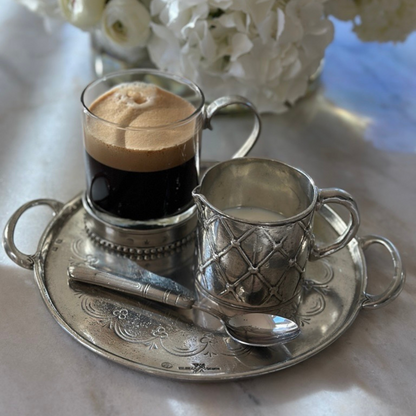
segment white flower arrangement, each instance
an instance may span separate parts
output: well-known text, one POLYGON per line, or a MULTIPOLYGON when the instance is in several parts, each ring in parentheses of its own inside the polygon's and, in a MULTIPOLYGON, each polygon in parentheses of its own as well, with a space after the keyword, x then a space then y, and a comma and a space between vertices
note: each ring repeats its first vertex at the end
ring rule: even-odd
POLYGON ((180 73, 198 83, 212 97, 233 93, 245 96, 254 102, 260 111, 280 112, 286 110, 286 103, 292 103, 305 94, 310 77, 316 72, 324 56, 325 50, 333 38, 333 27, 331 22, 323 17, 323 0, 292 0, 286 1, 260 0, 154 0, 150 3, 153 20, 151 24, 153 35, 149 42, 149 51, 151 59, 159 68, 173 72, 180 73))
POLYGON ((153 62, 157 68, 183 75, 200 85, 209 100, 228 94, 242 95, 252 100, 261 112, 282 112, 306 93, 310 78, 319 68, 327 47, 333 39, 333 25, 325 15, 324 6, 325 0, 15 0, 25 5, 31 10, 50 18, 60 18, 84 30, 93 32, 98 30, 112 48, 117 47, 127 51, 138 47, 146 47, 153 62))
POLYGON ((404 42, 410 34, 416 30, 416 0, 329 0, 325 6, 327 15, 331 15, 340 20, 345 21, 352 21, 354 31, 361 40, 368 42, 372 41, 381 42, 404 42))

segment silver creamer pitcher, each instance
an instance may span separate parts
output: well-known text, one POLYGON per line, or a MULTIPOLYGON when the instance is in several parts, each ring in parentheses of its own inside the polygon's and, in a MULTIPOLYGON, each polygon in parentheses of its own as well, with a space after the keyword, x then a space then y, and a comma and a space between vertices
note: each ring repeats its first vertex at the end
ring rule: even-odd
POLYGON ((357 206, 351 195, 340 189, 319 189, 308 175, 298 169, 274 160, 254 158, 239 158, 217 164, 206 173, 200 184, 193 192, 198 214, 198 251, 197 290, 218 304, 226 307, 256 310, 275 310, 297 301, 300 295, 306 265, 309 260, 315 260, 340 250, 356 235, 360 220, 357 206), (325 247, 317 247, 312 229, 314 214, 322 205, 329 203, 342 204, 350 212, 350 222, 344 233, 335 241, 325 247), (258 216, 254 219, 246 219, 237 215, 239 210, 252 209, 260 215, 264 212, 277 214, 272 220, 263 220, 258 216))

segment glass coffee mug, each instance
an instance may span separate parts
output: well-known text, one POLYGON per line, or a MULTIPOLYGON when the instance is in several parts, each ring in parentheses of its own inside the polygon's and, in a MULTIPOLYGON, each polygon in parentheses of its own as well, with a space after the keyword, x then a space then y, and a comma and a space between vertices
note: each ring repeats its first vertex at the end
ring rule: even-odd
POLYGON ((135 69, 110 74, 89 84, 82 93, 84 143, 87 184, 86 202, 95 215, 105 222, 120 227, 146 229, 165 227, 183 221, 194 213, 192 190, 197 186, 200 166, 200 152, 202 129, 211 128, 211 119, 217 111, 227 106, 239 104, 248 107, 254 114, 254 126, 245 143, 233 157, 246 156, 257 141, 261 128, 260 118, 253 105, 243 97, 236 96, 220 98, 206 106, 202 91, 196 84, 182 77, 156 70, 144 69, 135 69))

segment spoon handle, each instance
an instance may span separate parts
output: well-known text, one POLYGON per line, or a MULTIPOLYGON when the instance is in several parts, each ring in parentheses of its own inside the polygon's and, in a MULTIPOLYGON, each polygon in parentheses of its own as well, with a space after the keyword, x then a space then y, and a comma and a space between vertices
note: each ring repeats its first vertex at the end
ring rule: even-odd
POLYGON ((157 281, 143 278, 139 281, 125 276, 118 275, 83 265, 73 265, 68 268, 68 274, 70 279, 81 282, 95 285, 109 289, 133 295, 154 301, 184 309, 191 309, 196 300, 190 296, 186 295, 187 289, 171 281, 165 282, 163 278, 158 278, 157 281))

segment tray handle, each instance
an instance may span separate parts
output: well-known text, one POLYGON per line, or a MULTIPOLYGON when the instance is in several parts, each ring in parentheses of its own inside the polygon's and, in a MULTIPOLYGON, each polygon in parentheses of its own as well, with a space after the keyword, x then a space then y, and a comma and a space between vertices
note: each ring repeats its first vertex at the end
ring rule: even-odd
POLYGON ((18 250, 14 241, 14 232, 19 219, 27 210, 33 207, 41 205, 47 205, 52 209, 55 215, 62 210, 64 204, 55 200, 49 199, 36 199, 25 204, 15 211, 13 215, 10 218, 5 227, 3 235, 3 245, 7 254, 15 263, 24 268, 31 270, 33 269, 35 260, 37 253, 30 255, 25 254, 18 250))
POLYGON ((402 290, 405 282, 405 273, 400 255, 397 249, 390 240, 380 236, 372 235, 357 238, 358 242, 364 252, 371 244, 379 244, 385 247, 389 253, 393 262, 394 272, 390 285, 381 294, 373 295, 366 292, 364 294, 365 298, 362 304, 362 309, 376 309, 385 306, 396 298, 402 290))

